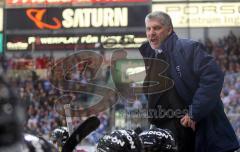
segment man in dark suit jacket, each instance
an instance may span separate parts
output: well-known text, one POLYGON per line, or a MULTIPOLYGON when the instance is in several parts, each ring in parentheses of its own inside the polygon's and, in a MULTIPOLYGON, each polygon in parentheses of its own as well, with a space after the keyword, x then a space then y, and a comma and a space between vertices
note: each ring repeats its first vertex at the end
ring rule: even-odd
POLYGON ((232 152, 240 147, 233 129, 224 112, 223 105, 220 96, 224 78, 224 74, 211 56, 207 54, 202 44, 188 39, 180 39, 173 30, 171 19, 168 14, 161 12, 154 12, 147 15, 145 19, 146 31, 148 42, 144 43, 139 49, 140 52, 145 59, 144 60, 146 68, 146 77, 144 81, 144 91, 146 94, 148 101, 148 111, 155 110, 156 114, 149 113, 149 122, 157 127, 170 129, 174 133, 178 146, 178 152, 232 152), (166 89, 161 91, 152 89, 154 85, 150 84, 157 81, 159 86, 164 85, 166 89), (166 78, 171 78, 173 83, 165 82, 166 78), (161 65, 168 65, 163 69, 161 65), (156 63, 156 59, 161 60, 156 63), (166 64, 156 64, 161 62, 166 64), (153 58, 153 60, 149 60, 149 58, 153 58))

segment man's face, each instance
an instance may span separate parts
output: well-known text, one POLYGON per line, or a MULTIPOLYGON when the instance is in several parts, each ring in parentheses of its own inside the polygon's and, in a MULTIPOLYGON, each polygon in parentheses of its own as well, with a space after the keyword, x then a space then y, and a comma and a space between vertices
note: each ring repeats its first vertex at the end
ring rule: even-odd
POLYGON ((157 19, 149 19, 145 21, 146 29, 146 35, 149 42, 153 50, 154 49, 158 49, 164 40, 171 34, 172 30, 172 28, 171 27, 162 25, 160 21, 157 19))

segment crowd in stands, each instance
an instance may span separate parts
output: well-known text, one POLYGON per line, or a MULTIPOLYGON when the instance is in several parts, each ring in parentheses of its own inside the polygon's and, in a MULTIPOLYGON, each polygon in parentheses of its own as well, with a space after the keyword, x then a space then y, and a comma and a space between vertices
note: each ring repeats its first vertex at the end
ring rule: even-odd
MULTIPOLYGON (((66 119, 60 112, 56 110, 56 101, 62 96, 70 96, 76 100, 85 101, 82 103, 87 103, 86 101, 90 99, 86 97, 86 94, 81 93, 75 94, 69 91, 63 91, 60 89, 71 89, 76 88, 80 85, 76 83, 60 83, 63 81, 58 81, 58 74, 56 79, 55 77, 50 80, 49 78, 40 76, 32 69, 45 69, 55 61, 51 58, 44 55, 43 57, 39 57, 34 61, 36 67, 32 67, 33 63, 32 58, 29 56, 9 58, 7 62, 8 62, 8 73, 12 74, 7 76, 8 80, 11 84, 11 86, 15 89, 16 93, 19 97, 20 102, 24 105, 26 112, 26 117, 25 130, 31 133, 42 136, 49 139, 53 130, 60 126, 67 126, 66 119), (24 70, 31 71, 31 72, 21 76, 15 71, 22 71, 24 70), (52 85, 51 80, 57 81, 54 86, 52 85), (11 73, 13 71, 15 72, 11 73)), ((108 124, 108 118, 105 112, 101 112, 98 116, 101 121, 101 125, 94 135, 98 133, 97 139, 95 138, 89 138, 89 142, 93 143, 104 134, 107 128, 108 124)), ((82 82, 80 83, 82 88, 87 81, 87 76, 83 76, 75 72, 71 75, 71 79, 82 82)), ((84 118, 77 116, 72 118, 72 124, 75 129, 81 122, 82 122, 84 118)), ((105 81, 105 77, 102 77, 102 80, 98 79, 98 82, 105 81)))
MULTIPOLYGON (((42 78, 38 76, 36 72, 32 71, 31 75, 24 77, 16 76, 8 77, 12 87, 15 88, 20 100, 24 104, 26 111, 26 118, 25 129, 30 132, 49 138, 53 129, 60 126, 66 126, 66 118, 56 111, 55 106, 55 102, 64 92, 58 89, 52 87, 50 80, 47 78, 42 78)), ((225 110, 229 117, 240 141, 240 37, 235 36, 231 31, 229 35, 214 42, 209 39, 205 40, 205 46, 207 47, 207 51, 215 57, 217 62, 221 67, 225 73, 225 80, 221 95, 225 108, 225 110)), ((37 58, 33 61, 31 56, 25 55, 23 56, 14 56, 6 60, 7 64, 3 66, 9 71, 13 70, 40 69, 45 69, 54 62, 53 57, 44 56, 37 58)), ((109 114, 107 110, 99 114, 99 117, 102 123, 99 129, 88 138, 89 142, 94 144, 101 135, 109 128, 109 114)), ((108 66, 102 73, 102 78, 97 80, 101 83, 108 83, 108 80, 110 73, 108 66)), ((75 127, 82 122, 82 118, 78 117, 73 119, 73 124, 75 127)), ((78 75, 73 77, 79 81, 86 82, 86 78, 78 75)), ((141 101, 137 100, 136 107, 142 107, 140 102, 145 103, 147 101, 141 101)), ((87 100, 82 93, 79 98, 87 100)))
POLYGON ((205 45, 207 48, 208 53, 212 54, 216 59, 217 63, 221 66, 222 70, 228 74, 229 73, 233 73, 240 72, 240 37, 238 37, 232 32, 230 32, 228 36, 221 38, 216 42, 214 42, 209 39, 208 38, 205 42, 205 45))

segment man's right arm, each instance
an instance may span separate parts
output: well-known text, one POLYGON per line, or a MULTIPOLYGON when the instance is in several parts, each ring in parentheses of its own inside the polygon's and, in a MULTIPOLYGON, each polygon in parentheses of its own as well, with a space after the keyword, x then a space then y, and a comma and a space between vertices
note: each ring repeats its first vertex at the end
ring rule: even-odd
POLYGON ((206 53, 204 48, 202 44, 196 43, 195 50, 194 48, 193 65, 193 69, 195 74, 199 79, 198 87, 194 94, 192 103, 190 106, 189 113, 191 118, 196 122, 207 116, 213 110, 220 100, 220 93, 222 88, 224 77, 224 75, 220 68, 215 61, 213 57, 212 57, 206 53))

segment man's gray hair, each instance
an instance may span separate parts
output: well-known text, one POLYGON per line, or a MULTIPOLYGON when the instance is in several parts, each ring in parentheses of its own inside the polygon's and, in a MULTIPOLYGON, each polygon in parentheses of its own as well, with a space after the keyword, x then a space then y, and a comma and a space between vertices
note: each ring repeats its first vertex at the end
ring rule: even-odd
POLYGON ((145 18, 145 22, 147 22, 147 20, 156 19, 158 19, 162 25, 167 26, 173 27, 172 23, 171 18, 168 14, 161 11, 154 11, 156 12, 149 13, 145 18))

